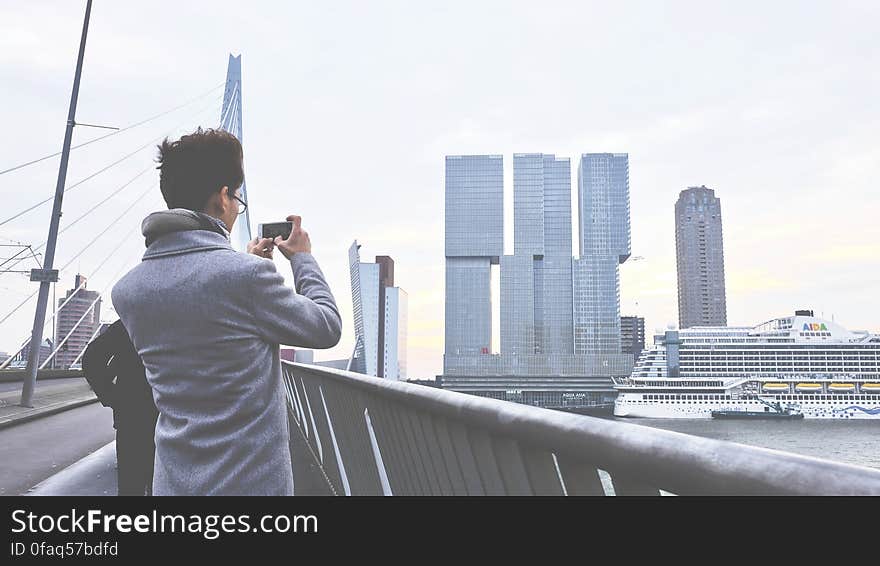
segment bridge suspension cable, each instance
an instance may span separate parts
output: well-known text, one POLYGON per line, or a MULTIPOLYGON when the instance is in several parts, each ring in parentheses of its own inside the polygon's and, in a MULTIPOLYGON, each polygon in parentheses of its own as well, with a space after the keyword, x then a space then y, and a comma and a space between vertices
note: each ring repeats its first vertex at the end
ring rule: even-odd
MULTIPOLYGON (((145 119, 121 128, 112 132, 73 146, 70 148, 73 150, 83 147, 137 127, 167 115, 175 111, 183 108, 207 96, 222 87, 226 83, 220 83, 209 90, 177 106, 145 119)), ((52 158, 61 155, 61 151, 8 168, 0 171, 0 176, 52 158)))
POLYGON ((78 252, 72 257, 61 267, 60 266, 59 271, 63 271, 73 263, 78 258, 93 245, 114 226, 133 209, 136 204, 142 200, 153 190, 157 187, 158 183, 153 183, 135 199, 123 213, 114 220, 106 227, 78 252))
MULTIPOLYGON (((44 369, 49 362, 54 358, 57 353, 72 335, 89 314, 93 311, 94 307, 104 294, 115 282, 121 274, 124 269, 131 263, 126 260, 117 271, 110 279, 110 281, 97 295, 86 310, 61 341, 59 340, 54 349, 42 364, 37 368, 40 370, 44 369)), ((137 257, 140 257, 141 253, 139 250, 137 257)), ((100 328, 100 320, 98 325, 100 328)))
MULTIPOLYGON (((94 205, 85 212, 68 224, 59 230, 59 235, 63 233, 75 225, 98 208, 129 186, 136 180, 151 170, 154 166, 150 165, 132 178, 127 181, 102 200, 94 205)), ((22 261, 28 258, 20 258, 8 268, 0 271, 0 273, 8 272, 22 261)), ((7 263, 16 259, 16 255, 0 263, 0 269, 7 263)), ((47 244, 47 240, 32 249, 36 251, 41 249, 47 244)))
POLYGON ((20 303, 15 307, 0 320, 0 325, 4 322, 9 318, 22 307, 26 304, 38 294, 38 290, 36 290, 20 303))
MULTIPOLYGON (((102 236, 129 212, 141 200, 145 197, 149 190, 155 188, 156 184, 153 185, 145 191, 133 202, 117 218, 92 240, 58 271, 62 271, 78 258, 102 236)), ((130 157, 152 144, 165 137, 171 132, 167 132, 141 147, 89 176, 66 188, 65 192, 74 188, 130 157)), ((39 288, 25 298, 0 319, 0 326, 38 295, 39 288)), ((214 109, 219 101, 214 101, 208 106, 204 107, 198 111, 189 118, 175 126, 171 131, 172 132, 208 110, 214 109)), ((46 203, 52 200, 51 197, 32 206, 1 222, 1 226, 46 203)), ((14 264, 6 270, 12 269, 28 256, 17 258, 14 264)), ((86 216, 84 215, 74 220, 75 224, 86 216)), ((73 223, 63 228, 62 232, 73 225, 73 223)), ((46 241, 36 248, 38 249, 46 245, 46 241)), ((4 364, 0 364, 1 368, 10 361, 8 359, 4 364)), ((8 260, 5 260, 0 266, 7 264, 8 260)), ((143 173, 150 169, 146 168, 143 173)), ((96 208, 101 205, 97 205, 92 209, 96 208)))
MULTIPOLYGON (((64 188, 64 193, 66 193, 124 161, 140 152, 168 136, 167 130, 166 132, 143 145, 106 166, 71 185, 64 188)), ((0 227, 45 204, 53 200, 54 195, 32 205, 0 222, 0 227)), ((172 132, 183 126, 197 116, 211 109, 215 109, 216 101, 210 105, 205 107, 173 128, 172 132)))

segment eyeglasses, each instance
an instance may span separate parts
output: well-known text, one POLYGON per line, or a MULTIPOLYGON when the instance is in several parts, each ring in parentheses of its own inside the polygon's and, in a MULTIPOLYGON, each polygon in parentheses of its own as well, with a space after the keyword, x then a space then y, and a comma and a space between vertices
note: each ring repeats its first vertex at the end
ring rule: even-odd
POLYGON ((239 203, 238 208, 238 215, 242 214, 246 211, 247 207, 248 206, 246 202, 242 200, 239 196, 234 195, 233 198, 239 203))

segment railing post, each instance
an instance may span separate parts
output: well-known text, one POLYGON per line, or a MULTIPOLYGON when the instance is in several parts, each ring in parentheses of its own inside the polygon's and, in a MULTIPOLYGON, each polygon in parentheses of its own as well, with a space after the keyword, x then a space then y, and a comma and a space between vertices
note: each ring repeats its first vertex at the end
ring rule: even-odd
POLYGON ((365 421, 368 432, 376 466, 379 476, 382 489, 383 495, 388 496, 393 495, 382 456, 375 434, 370 417, 368 408, 364 408, 364 413, 365 421))
POLYGON ((319 390, 322 403, 327 422, 329 433, 332 443, 338 469, 345 495, 348 496, 352 495, 344 464, 334 430, 330 414, 329 413, 323 391, 323 387, 319 386, 319 390))

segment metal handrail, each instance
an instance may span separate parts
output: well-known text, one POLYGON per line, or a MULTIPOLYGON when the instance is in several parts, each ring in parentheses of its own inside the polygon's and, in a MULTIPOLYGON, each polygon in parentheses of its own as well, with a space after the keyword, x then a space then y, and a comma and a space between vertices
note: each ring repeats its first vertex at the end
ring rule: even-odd
MULTIPOLYGON (((298 427, 337 494, 605 494, 598 471, 608 472, 616 494, 657 494, 661 491, 683 495, 880 495, 880 470, 651 428, 644 426, 567 413, 366 376, 332 368, 283 362, 283 370, 291 411, 291 422, 298 427)), ((293 459, 310 455, 293 453, 293 459)))

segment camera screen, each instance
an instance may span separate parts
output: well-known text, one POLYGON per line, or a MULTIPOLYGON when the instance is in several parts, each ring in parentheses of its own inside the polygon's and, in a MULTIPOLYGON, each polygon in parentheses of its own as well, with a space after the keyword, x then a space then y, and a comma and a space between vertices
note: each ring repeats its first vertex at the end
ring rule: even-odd
POLYGON ((292 230, 292 222, 279 222, 275 223, 261 224, 261 237, 266 238, 274 238, 281 235, 285 240, 289 237, 292 230))

